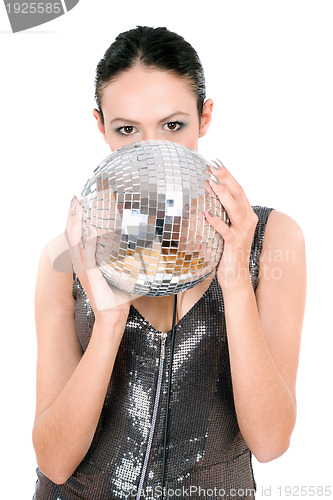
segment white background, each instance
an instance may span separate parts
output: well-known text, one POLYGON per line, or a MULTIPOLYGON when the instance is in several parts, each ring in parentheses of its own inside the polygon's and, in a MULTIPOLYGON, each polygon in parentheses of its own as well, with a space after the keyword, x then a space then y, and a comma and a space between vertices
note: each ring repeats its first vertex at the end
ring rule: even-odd
POLYGON ((273 207, 292 216, 303 229, 307 244, 308 294, 298 379, 298 418, 289 450, 280 458, 267 464, 253 463, 258 486, 257 498, 291 498, 283 492, 286 485, 295 489, 293 497, 302 496, 295 488, 304 486, 305 498, 321 498, 319 489, 314 497, 310 495, 310 486, 330 486, 333 499, 332 474, 332 270, 331 173, 333 166, 332 138, 333 126, 333 78, 332 61, 333 39, 333 3, 325 0, 257 0, 203 1, 171 0, 167 2, 141 1, 83 0, 68 14, 44 25, 22 33, 12 34, 3 4, 0 5, 0 16, 1 206, 1 429, 1 455, 5 463, 1 467, 1 499, 31 499, 34 490, 36 462, 30 436, 34 417, 36 347, 33 309, 36 268, 41 250, 48 241, 63 231, 71 198, 77 194, 98 163, 109 153, 92 117, 95 66, 118 33, 139 25, 164 26, 183 35, 197 50, 206 70, 207 94, 215 103, 213 122, 207 138, 203 138, 198 150, 209 158, 219 156, 243 187, 251 203, 273 207))

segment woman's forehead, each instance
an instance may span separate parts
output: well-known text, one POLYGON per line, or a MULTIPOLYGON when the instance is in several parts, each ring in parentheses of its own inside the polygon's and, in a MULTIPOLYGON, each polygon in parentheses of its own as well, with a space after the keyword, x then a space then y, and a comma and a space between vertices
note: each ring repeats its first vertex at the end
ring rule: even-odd
POLYGON ((191 87, 188 79, 176 75, 168 71, 140 67, 136 67, 121 73, 104 88, 101 101, 102 103, 103 112, 119 115, 123 117, 125 112, 130 114, 133 121, 137 112, 142 119, 142 113, 155 115, 158 118, 165 117, 177 112, 190 113, 196 111, 196 96, 191 87))

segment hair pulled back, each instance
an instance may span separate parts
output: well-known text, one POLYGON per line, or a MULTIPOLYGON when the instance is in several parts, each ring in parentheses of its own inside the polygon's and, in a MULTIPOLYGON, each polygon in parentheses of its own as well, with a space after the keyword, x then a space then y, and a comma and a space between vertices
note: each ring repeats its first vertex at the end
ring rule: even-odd
POLYGON ((97 107, 101 117, 102 123, 104 123, 101 103, 103 91, 107 84, 123 71, 130 69, 139 63, 147 67, 169 71, 176 75, 187 79, 193 91, 197 96, 197 104, 199 117, 201 117, 206 94, 204 71, 198 55, 192 46, 179 35, 163 27, 154 28, 145 26, 139 26, 118 35, 115 40, 107 50, 97 66, 95 82, 95 96, 97 107))

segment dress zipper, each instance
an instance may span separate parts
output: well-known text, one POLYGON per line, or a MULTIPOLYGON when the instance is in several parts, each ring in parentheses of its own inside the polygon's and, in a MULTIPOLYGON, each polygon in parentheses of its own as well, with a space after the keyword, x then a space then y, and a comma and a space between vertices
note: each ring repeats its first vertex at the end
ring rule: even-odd
POLYGON ((138 500, 141 498, 141 494, 146 474, 148 464, 150 456, 152 443, 156 424, 156 420, 160 397, 162 384, 162 379, 163 371, 165 356, 165 345, 167 337, 167 333, 162 333, 161 342, 160 356, 159 361, 159 367, 157 383, 152 416, 151 424, 144 461, 140 477, 136 498, 138 500))

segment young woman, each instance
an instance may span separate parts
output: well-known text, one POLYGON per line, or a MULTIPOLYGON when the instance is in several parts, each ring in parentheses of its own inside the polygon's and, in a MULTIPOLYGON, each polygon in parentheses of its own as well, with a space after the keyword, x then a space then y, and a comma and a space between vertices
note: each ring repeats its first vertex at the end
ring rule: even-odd
MULTIPOLYGON (((207 188, 212 188, 229 214, 230 226, 206 213, 206 220, 225 238, 224 252, 215 274, 185 292, 178 294, 168 433, 165 447, 164 430, 174 297, 127 297, 109 288, 95 263, 96 234, 92 234, 83 250, 81 243, 81 208, 76 197, 72 200, 66 230, 75 270, 74 274, 57 272, 52 266, 47 248, 42 252, 36 288, 36 323, 38 343, 37 400, 33 436, 38 465, 35 499, 77 499, 160 498, 164 486, 164 497, 199 498, 205 495, 214 498, 253 498, 255 487, 251 463, 251 453, 261 462, 273 461, 287 450, 296 417, 295 385, 305 300, 305 256, 303 235, 297 224, 287 215, 265 207, 251 207, 242 188, 226 168, 215 170, 212 165, 211 172, 220 182, 208 181, 207 188), (161 394, 152 436, 151 429, 162 335, 167 332, 161 394)), ((119 35, 98 64, 96 78, 97 109, 93 111, 99 130, 112 151, 128 143, 148 139, 173 141, 197 150, 199 138, 206 134, 212 117, 213 101, 206 98, 203 69, 195 51, 182 37, 163 28, 139 27, 119 35)))

